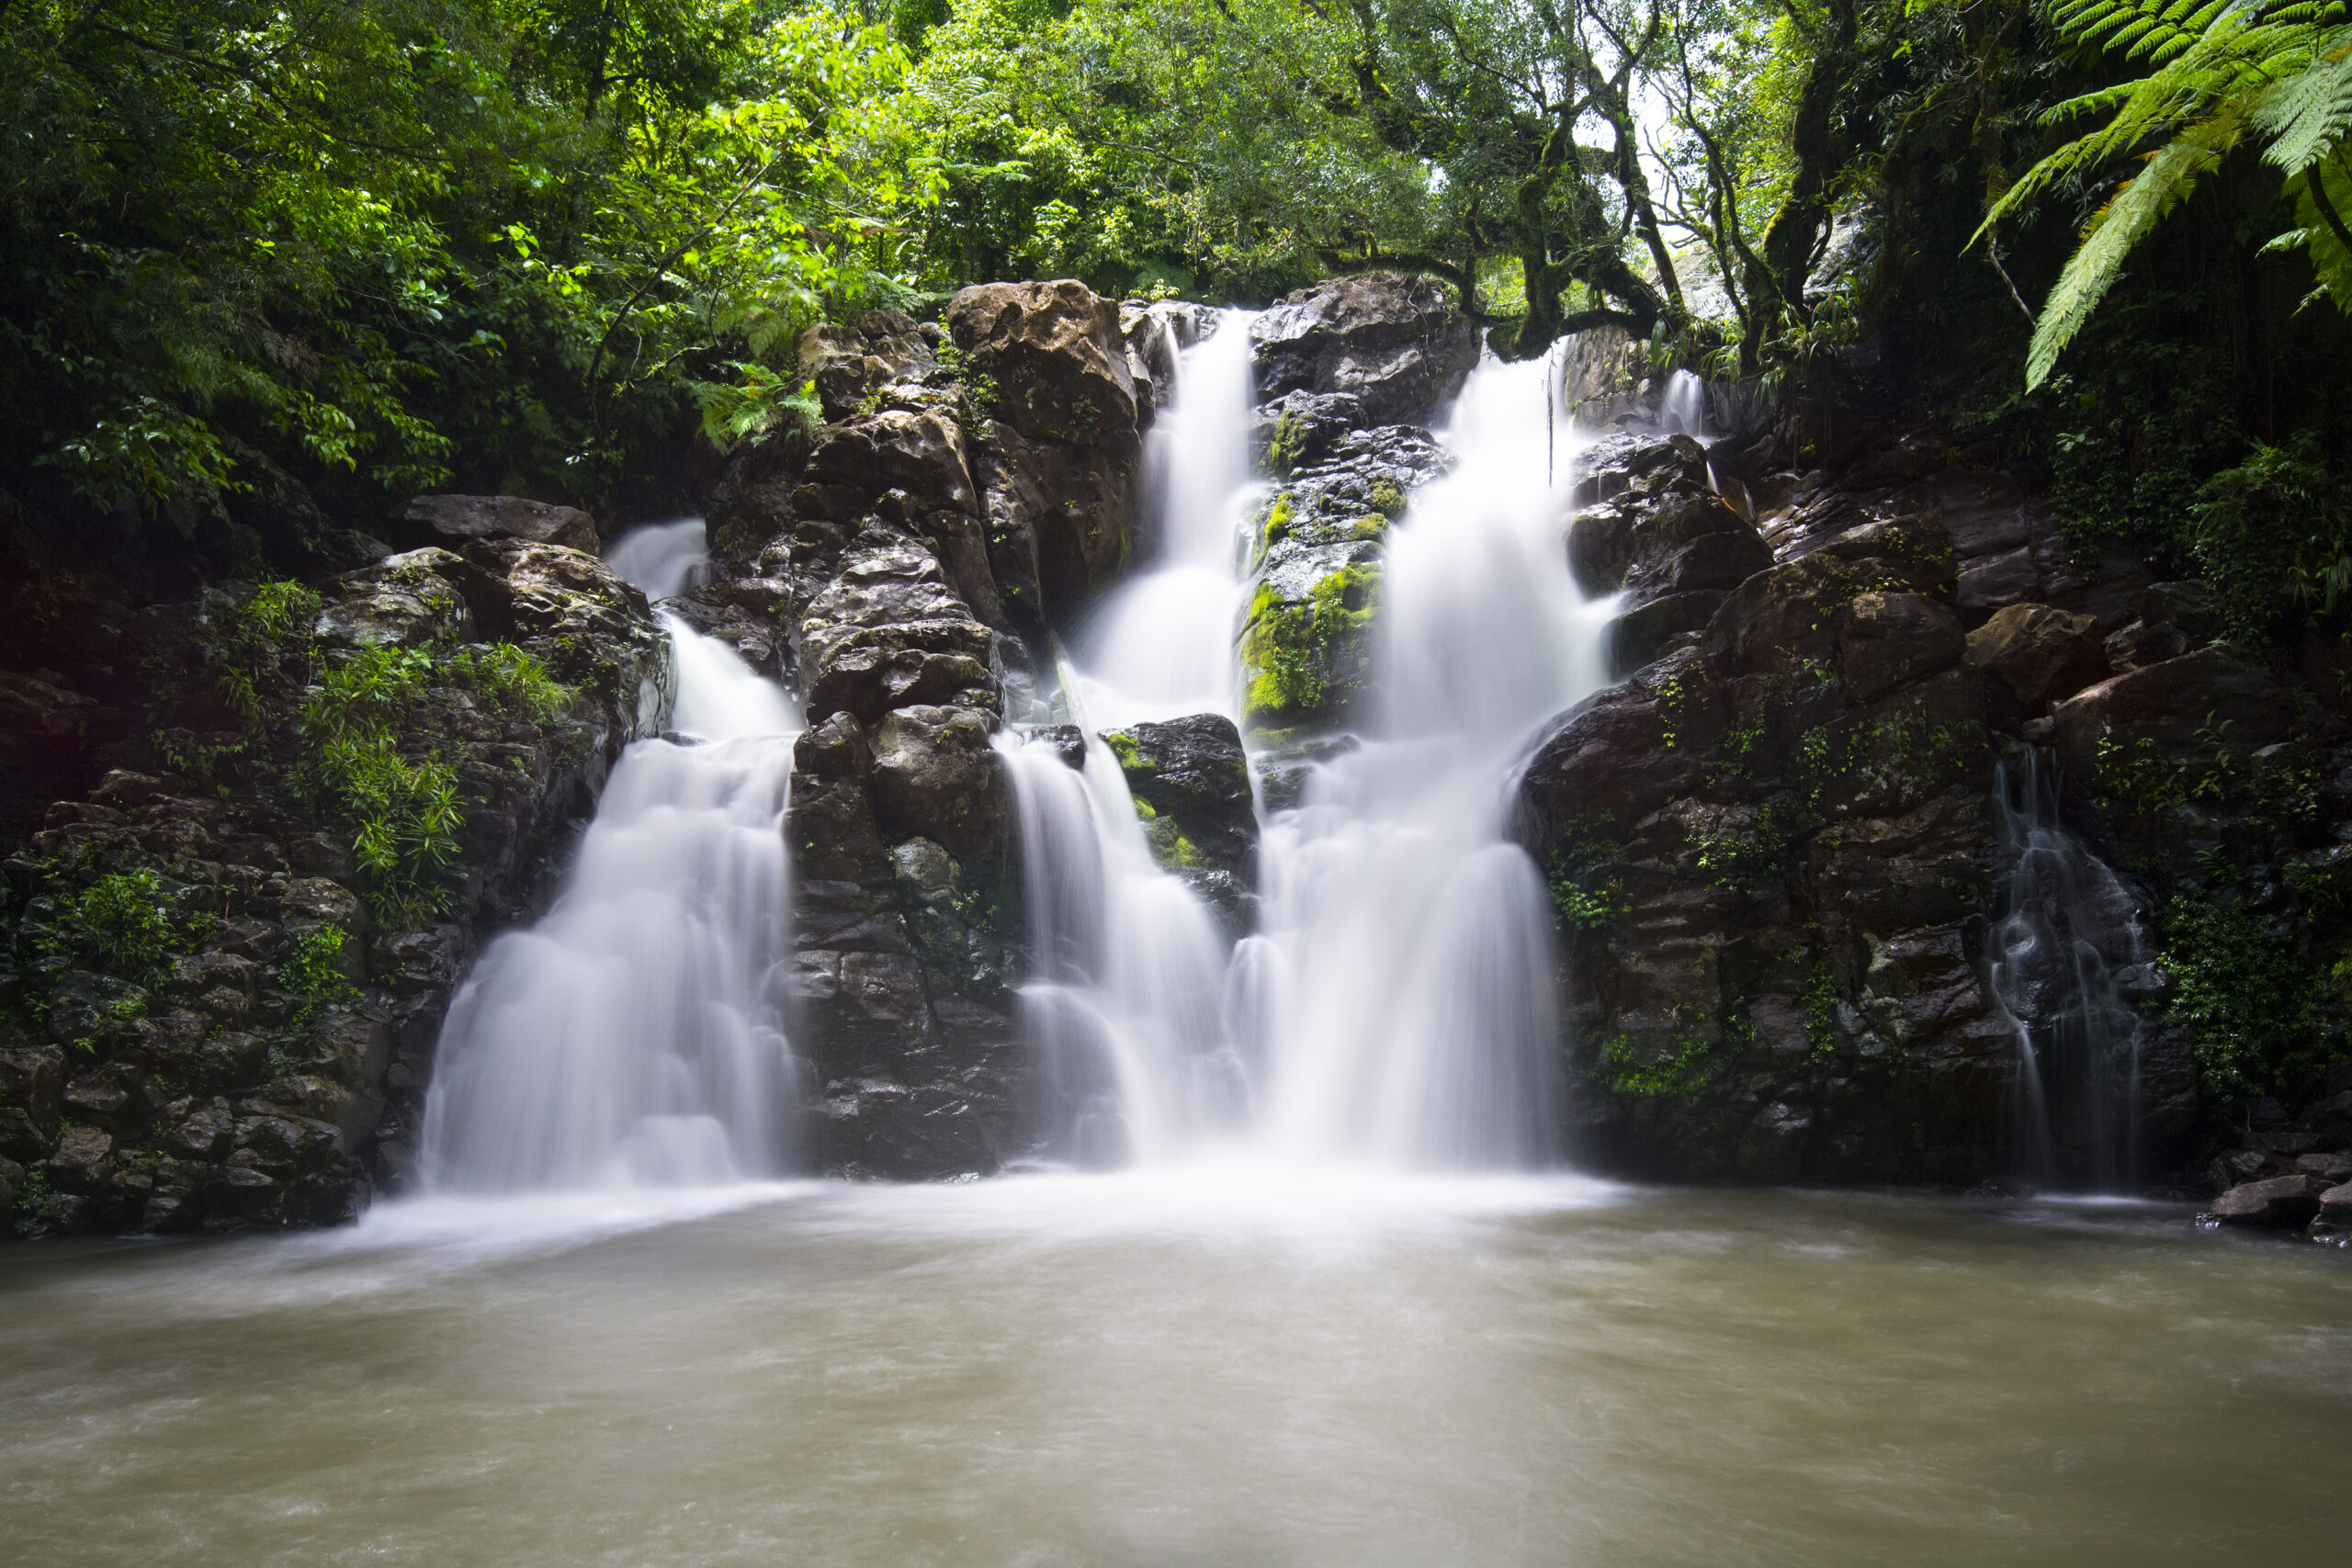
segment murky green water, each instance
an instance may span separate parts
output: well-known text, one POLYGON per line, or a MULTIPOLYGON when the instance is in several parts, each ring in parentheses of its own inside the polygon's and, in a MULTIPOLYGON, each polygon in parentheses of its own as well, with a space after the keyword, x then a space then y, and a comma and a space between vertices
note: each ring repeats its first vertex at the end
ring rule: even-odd
POLYGON ((12 1564, 966 1564, 1310 1565, 1712 1564, 2343 1564, 2352 1532, 2352 1258, 2193 1231, 2181 1211, 1980 1205, 1920 1198, 1611 1190, 1577 1183, 1298 1182, 1237 1170, 1203 1178, 1026 1179, 925 1190, 817 1187, 691 1201, 706 1214, 563 1205, 388 1208, 356 1233, 271 1242, 0 1251, 0 1561, 12 1564))

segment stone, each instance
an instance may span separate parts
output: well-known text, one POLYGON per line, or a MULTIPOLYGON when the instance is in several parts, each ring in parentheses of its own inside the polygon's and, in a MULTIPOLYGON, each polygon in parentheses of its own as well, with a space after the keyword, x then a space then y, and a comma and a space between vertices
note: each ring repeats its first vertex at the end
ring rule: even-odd
POLYGON ((1081 446, 1095 445, 1113 435, 1133 440, 1136 416, 1136 389, 1116 306, 1073 279, 968 286, 953 297, 946 310, 946 327, 967 359, 970 378, 987 383, 991 415, 1027 438, 1081 446))
POLYGON ((873 395, 890 383, 904 378, 919 378, 934 367, 937 327, 926 330, 904 312, 893 310, 868 310, 848 323, 821 323, 803 331, 797 344, 799 367, 814 383, 827 420, 850 417, 873 395))
POLYGON ((2301 1229, 2319 1214, 2321 1195, 2331 1184, 2317 1176, 2296 1174, 2245 1183, 2231 1188, 2214 1200, 2207 1216, 2213 1222, 2253 1228, 2301 1229))
POLYGON ((812 600, 801 621, 799 661, 811 721, 844 711, 871 725, 893 707, 949 703, 992 712, 1000 702, 994 633, 977 620, 946 579, 934 555, 917 541, 868 533, 843 558, 839 574, 812 600))
POLYGON ((1991 612, 2038 597, 2041 590, 2041 572, 2030 546, 2023 546, 1995 555, 1973 558, 1960 574, 1956 603, 1963 615, 1973 618, 1988 615, 1991 612))
POLYGON ((1870 592, 1855 596, 1845 607, 1839 630, 1841 671, 1849 701, 1865 704, 1948 668, 1961 660, 1966 645, 1957 615, 1938 601, 1915 592, 1870 592))
POLYGON ((961 708, 919 705, 888 713, 875 728, 872 739, 874 762, 871 789, 876 822, 887 837, 928 837, 957 855, 1002 853, 1012 820, 1011 791, 1001 760, 989 742, 990 723, 987 714, 961 708))
POLYGON ((374 645, 421 646, 438 640, 470 641, 476 637, 474 615, 456 580, 465 570, 463 559, 437 547, 428 547, 392 557, 326 585, 324 604, 316 620, 314 633, 322 643, 348 646, 374 645))
POLYGON ((1478 358, 1476 331, 1454 308, 1443 286, 1431 279, 1375 273, 1327 280, 1293 293, 1256 318, 1251 329, 1258 388, 1261 399, 1277 400, 1295 390, 1355 396, 1371 424, 1426 424, 1459 389, 1478 358))
POLYGON ((2018 604, 2000 609, 1967 637, 1967 661, 1984 671, 2002 716, 2018 721, 2042 715, 2052 703, 2063 701, 2106 674, 2106 660, 2096 618, 2034 604, 2018 604))
POLYGON ((1108 427, 1095 443, 1077 444, 1035 438, 1005 421, 986 425, 983 463, 989 559, 1008 617, 1023 636, 1040 636, 1046 624, 1069 624, 1125 562, 1130 546, 1135 478, 1139 448, 1133 432, 1108 427))
POLYGON ((1343 438, 1368 423, 1362 400, 1351 393, 1321 394, 1295 388, 1280 397, 1260 405, 1251 415, 1250 438, 1252 458, 1274 473, 1284 475, 1330 460, 1343 438))
POLYGON ((99 1128, 85 1124, 69 1124, 63 1129, 47 1164, 51 1179, 62 1190, 86 1194, 100 1187, 109 1168, 107 1162, 114 1139, 99 1128))
POLYGON ((574 508, 509 496, 475 496, 447 494, 413 497, 395 516, 410 529, 456 540, 506 537, 596 554, 602 546, 598 532, 591 514, 574 508))
POLYGON ((2303 1154, 2296 1158, 2295 1165, 2299 1173, 2315 1176, 2335 1182, 2352 1181, 2352 1152, 2303 1154))
POLYGON ((2179 627, 2163 621, 2153 625, 2137 619, 2113 631, 2105 638, 2102 652, 2109 670, 2116 673, 2125 673, 2178 658, 2189 651, 2190 640, 2179 627))
POLYGON ((2144 749, 2165 760, 2210 760, 2214 737, 2224 734, 2233 745, 2255 749, 2289 738, 2294 726, 2294 704, 2264 665, 2240 649, 2221 644, 2100 682, 2058 705, 2052 712, 2055 743, 2070 777, 2097 779, 2098 743, 2106 737, 2132 754, 2144 749))
POLYGON ((2332 1186, 2319 1195, 2316 1211, 2310 1223, 2307 1234, 2312 1240, 2340 1247, 2352 1247, 2352 1181, 2332 1186))
POLYGON ((1179 871, 1217 870, 1247 882, 1254 876, 1257 829, 1247 756, 1233 721, 1221 715, 1204 714, 1104 732, 1103 740, 1117 759, 1139 808, 1147 813, 1146 832, 1162 863, 1179 871))

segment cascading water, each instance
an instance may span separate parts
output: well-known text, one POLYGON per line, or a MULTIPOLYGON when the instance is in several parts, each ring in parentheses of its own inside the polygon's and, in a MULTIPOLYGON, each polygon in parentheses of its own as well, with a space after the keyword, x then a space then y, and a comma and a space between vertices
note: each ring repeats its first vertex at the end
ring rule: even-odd
MULTIPOLYGON (((1453 473, 1423 488, 1390 537, 1379 634, 1380 703, 1362 745, 1318 766, 1299 806, 1267 823, 1261 845, 1261 925, 1225 955, 1209 916, 1182 882, 1154 867, 1117 766, 1094 745, 1081 778, 1042 746, 1012 750, 1040 979, 1026 997, 1052 1089, 1048 1147, 1092 1162, 1163 1157, 1221 1140, 1291 1160, 1352 1159, 1437 1168, 1525 1166, 1551 1156, 1555 1043, 1549 907, 1535 867, 1503 834, 1511 783, 1537 726, 1601 682, 1606 605, 1585 605, 1568 576, 1558 534, 1576 444, 1552 388, 1558 367, 1546 360, 1479 367, 1458 400, 1445 440, 1458 457, 1453 473)), ((1127 589, 1096 625, 1070 685, 1081 722, 1236 709, 1230 645, 1240 592, 1240 526, 1253 494, 1244 443, 1250 399, 1248 317, 1231 313, 1182 361, 1172 413, 1152 470, 1166 563, 1127 589)))
MULTIPOLYGON (((441 1037, 424 1130, 425 1186, 442 1192, 505 1193, 615 1185, 707 1185, 779 1173, 791 1158, 796 1098, 777 981, 789 937, 786 857, 781 829, 797 719, 784 695, 726 649, 663 614, 680 672, 673 739, 637 742, 616 767, 557 906, 536 926, 493 942, 454 1001, 441 1037)), ((642 529, 616 543, 612 564, 652 597, 679 592, 706 566, 701 523, 642 529)))
POLYGON ((1104 724, 1235 711, 1234 636, 1240 598, 1239 569, 1244 521, 1253 491, 1248 433, 1250 396, 1250 313, 1228 310, 1213 317, 1208 333, 1179 360, 1179 387, 1173 405, 1147 437, 1142 477, 1142 533, 1156 550, 1155 566, 1112 595, 1082 639, 1075 688, 1091 720, 1104 724))
POLYGON ((2144 961, 2143 939, 2132 897, 2112 871, 2060 824, 2058 768, 2052 755, 2036 748, 2017 769, 2005 761, 1996 772, 1995 797, 2000 843, 2012 866, 1987 941, 1994 992, 2016 1028, 2018 1049, 2018 1145, 2030 1179, 2108 1191, 2128 1191, 2136 1185, 2143 1021, 2120 991, 2119 976, 2144 961))

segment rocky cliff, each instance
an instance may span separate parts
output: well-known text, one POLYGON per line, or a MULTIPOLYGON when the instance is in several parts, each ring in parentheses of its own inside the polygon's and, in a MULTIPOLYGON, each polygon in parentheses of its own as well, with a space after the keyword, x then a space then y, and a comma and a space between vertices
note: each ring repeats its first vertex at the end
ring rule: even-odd
POLYGON ((0 999, 0 1218, 22 1232, 229 1230, 341 1221, 413 1175, 414 1131, 442 1015, 482 937, 538 909, 618 749, 665 726, 673 691, 669 646, 640 595, 575 544, 588 520, 560 509, 436 497, 420 514, 447 539, 307 589, 292 583, 233 586, 130 617, 114 654, 149 700, 143 734, 85 798, 60 802, 6 866, 10 922, 0 999))

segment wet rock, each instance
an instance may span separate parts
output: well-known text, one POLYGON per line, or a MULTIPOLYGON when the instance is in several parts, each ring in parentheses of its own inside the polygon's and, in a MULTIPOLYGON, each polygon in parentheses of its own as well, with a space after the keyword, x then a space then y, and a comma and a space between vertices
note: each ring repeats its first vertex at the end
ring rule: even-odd
POLYGON ((1950 667, 1961 660, 1966 643, 1957 616, 1942 604, 1917 592, 1870 592, 1857 595, 1844 608, 1839 632, 1842 674, 1849 700, 1865 704, 1950 667))
POLYGON ((1972 559, 1960 575, 1957 594, 1958 608, 1971 619, 1985 618, 1997 610, 2040 597, 2042 586, 2041 571, 2031 547, 2021 547, 1996 555, 1972 559))
POLYGON ((967 359, 970 374, 991 389, 986 400, 994 417, 1028 439, 1080 446, 1097 445, 1109 436, 1134 437, 1136 412, 1135 387, 1115 303, 1097 297, 1080 282, 1067 279, 1049 282, 986 284, 960 289, 947 306, 946 327, 967 359))
POLYGON ((1303 389, 1294 389, 1257 408, 1251 415, 1250 437, 1252 459, 1276 474, 1287 475, 1299 468, 1329 462, 1341 439, 1369 423, 1361 399, 1351 393, 1319 394, 1303 389))
POLYGON ((476 635, 473 613, 455 579, 464 571, 464 561, 445 549, 428 547, 396 556, 338 580, 318 618, 314 633, 328 644, 421 646, 440 639, 469 642, 476 635))
POLYGON ((62 1133, 47 1164, 51 1180, 63 1191, 86 1194, 102 1187, 110 1171, 107 1159, 113 1147, 114 1138, 96 1126, 69 1123, 62 1133))
POLYGON ((922 835, 959 854, 1001 855, 1011 829, 1011 794, 1001 760, 989 743, 989 715, 956 707, 916 705, 887 713, 872 733, 874 765, 871 788, 877 825, 891 839, 922 835))
POLYGON ((2096 619, 2036 604, 2019 604, 1999 610, 1967 637, 1968 662, 1984 671, 2000 715, 2014 723, 2040 716, 2053 703, 2064 700, 2106 674, 2106 662, 2096 619))
POLYGON ((429 495, 413 498, 395 516, 410 534, 428 534, 448 541, 502 537, 565 547, 594 554, 602 546, 594 521, 585 511, 509 496, 429 495))
POLYGON ((2136 620, 2113 631, 2104 640, 2102 652, 2108 669, 2115 673, 2126 673, 2179 658, 2188 651, 2190 642, 2184 631, 2169 623, 2152 624, 2136 620))
POLYGON ((1000 702, 994 633, 977 620, 947 581, 934 555, 916 541, 869 533, 843 558, 840 573, 811 603, 801 622, 799 660, 811 720, 847 711, 871 725, 894 707, 951 704, 992 712, 1000 702))
POLYGON ((1443 287, 1432 280, 1385 274, 1368 274, 1329 280, 1297 291, 1258 317, 1251 329, 1260 396, 1275 400, 1295 390, 1354 396, 1372 424, 1425 424, 1460 387, 1477 359, 1476 331, 1454 309, 1443 287))
POLYGON ((2312 1240, 2339 1247, 2352 1247, 2352 1181, 2330 1187, 2320 1194, 2316 1212, 2310 1222, 2307 1233, 2312 1240))
POLYGON ((2053 711, 2055 743, 2071 777, 2097 778, 2098 742, 2108 737, 2132 755, 2144 749, 2163 758, 2199 761, 2211 757, 2214 737, 2224 732, 2231 744, 2256 748, 2283 739, 2292 731, 2293 702, 2261 663, 2232 647, 2215 646, 2107 680, 2060 704, 2053 711))
POLYGON ((920 325, 903 311, 870 309, 845 323, 821 323, 805 330, 797 344, 799 367, 814 382, 827 420, 842 420, 854 413, 872 396, 890 383, 904 378, 919 378, 933 368, 942 335, 938 327, 920 325))
POLYGON ((1202 715, 1105 732, 1102 739, 1118 761, 1145 819, 1146 832, 1161 864, 1181 872, 1217 871, 1248 884, 1253 878, 1257 831, 1247 758, 1234 722, 1221 715, 1202 715))
POLYGON ((2207 1216, 2212 1222, 2252 1228, 2302 1229, 2319 1214, 2321 1196, 2331 1185, 2316 1176, 2296 1174, 2246 1183, 2231 1188, 2214 1200, 2207 1216))
POLYGON ((1067 767, 1082 773, 1085 764, 1086 750, 1084 732, 1076 725, 1047 725, 1036 727, 1027 732, 1025 744, 1047 747, 1067 767))
POLYGON ((1100 440, 1083 445, 1035 438, 999 420, 987 425, 979 466, 985 491, 988 547, 991 570, 1011 625, 1025 637, 1042 637, 1045 626, 1069 624, 1125 562, 1129 547, 1139 442, 1131 425, 1102 424, 1100 440))

